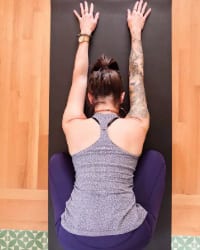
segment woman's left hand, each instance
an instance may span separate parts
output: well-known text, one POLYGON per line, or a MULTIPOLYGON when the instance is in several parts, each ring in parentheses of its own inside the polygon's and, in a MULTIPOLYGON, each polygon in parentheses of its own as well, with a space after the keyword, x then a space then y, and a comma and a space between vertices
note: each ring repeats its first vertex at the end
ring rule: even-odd
POLYGON ((80 3, 81 15, 75 10, 73 11, 75 15, 79 21, 80 25, 80 30, 82 34, 86 34, 91 35, 91 34, 95 29, 96 28, 99 17, 99 12, 96 13, 95 16, 93 15, 94 9, 94 5, 95 4, 91 3, 89 8, 88 5, 87 1, 84 1, 84 5, 83 3, 80 3))

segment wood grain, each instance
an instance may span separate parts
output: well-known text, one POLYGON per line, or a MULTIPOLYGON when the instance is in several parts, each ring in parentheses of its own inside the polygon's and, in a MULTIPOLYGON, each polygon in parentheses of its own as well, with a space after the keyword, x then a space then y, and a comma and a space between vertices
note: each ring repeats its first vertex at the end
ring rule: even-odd
POLYGON ((43 230, 47 231, 47 222, 48 218, 47 212, 48 208, 47 197, 48 197, 47 190, 19 189, 0 189, 0 228, 4 228, 9 229, 9 228, 20 229, 26 229, 43 230))
POLYGON ((0 91, 1 95, 0 104, 0 151, 1 171, 0 180, 1 196, 3 191, 5 196, 0 198, 1 224, 8 226, 23 227, 23 223, 29 225, 30 229, 38 228, 37 224, 47 229, 47 176, 48 154, 48 110, 49 88, 49 72, 50 28, 50 0, 41 0, 0 0, 0 91), (28 190, 29 199, 27 195, 22 201, 19 195, 20 189, 23 197, 25 190, 28 190), (37 201, 36 197, 41 195, 41 190, 46 190, 43 199, 37 201), (23 211, 27 211, 26 212, 23 220, 23 211), (12 199, 9 198, 12 192, 12 199))
POLYGON ((192 0, 172 0, 172 77, 173 121, 173 143, 172 148, 173 152, 172 173, 172 187, 173 191, 172 204, 172 230, 173 234, 196 235, 200 235, 200 222, 199 218, 200 210, 200 206, 199 202, 200 196, 200 184, 199 180, 200 176, 200 119, 199 111, 200 107, 200 73, 199 69, 200 65, 199 61, 200 49, 200 17, 199 15, 200 1, 192 0))
POLYGON ((195 235, 199 236, 200 234, 199 211, 200 213, 200 195, 195 195, 173 194, 172 200, 173 204, 173 208, 172 225, 173 225, 172 230, 172 234, 175 235, 195 235))
POLYGON ((199 114, 200 102, 200 90, 199 86, 200 82, 200 72, 198 69, 199 64, 197 58, 200 53, 200 17, 196 14, 194 14, 200 6, 200 2, 193 0, 180 0, 176 1, 173 1, 173 9, 172 50, 172 54, 173 58, 172 62, 173 88, 173 193, 194 194, 200 194, 199 176, 200 172, 200 158, 199 154, 200 150, 200 118, 199 114))

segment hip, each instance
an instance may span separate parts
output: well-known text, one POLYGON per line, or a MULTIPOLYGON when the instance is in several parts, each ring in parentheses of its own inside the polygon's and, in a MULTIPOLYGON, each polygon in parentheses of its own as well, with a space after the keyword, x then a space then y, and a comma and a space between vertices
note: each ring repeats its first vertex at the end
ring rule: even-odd
POLYGON ((95 248, 104 249, 114 248, 116 250, 130 250, 134 249, 139 250, 138 246, 144 245, 144 247, 148 243, 150 239, 152 234, 151 225, 151 219, 148 213, 146 217, 143 222, 138 228, 126 233, 122 234, 103 236, 84 236, 71 233, 64 228, 61 224, 57 225, 57 235, 60 242, 64 248, 64 250, 75 250, 79 249, 86 250, 91 250, 95 248))

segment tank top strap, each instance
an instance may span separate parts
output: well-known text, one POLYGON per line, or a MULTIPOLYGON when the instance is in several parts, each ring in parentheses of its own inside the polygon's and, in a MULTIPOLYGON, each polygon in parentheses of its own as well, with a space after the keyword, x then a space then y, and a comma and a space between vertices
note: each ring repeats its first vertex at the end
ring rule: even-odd
POLYGON ((110 124, 115 120, 119 118, 120 117, 116 114, 114 113, 104 114, 100 113, 96 113, 91 117, 99 123, 101 130, 104 130, 105 131, 110 124))

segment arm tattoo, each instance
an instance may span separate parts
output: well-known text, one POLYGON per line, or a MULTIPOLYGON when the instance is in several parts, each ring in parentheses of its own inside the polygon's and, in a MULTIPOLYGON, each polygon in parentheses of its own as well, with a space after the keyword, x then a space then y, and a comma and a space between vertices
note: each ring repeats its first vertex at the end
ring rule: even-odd
POLYGON ((143 78, 144 78, 143 67, 143 53, 141 40, 133 40, 132 42, 132 46, 130 55, 129 60, 129 88, 130 102, 130 106, 129 115, 131 116, 135 116, 139 118, 147 118, 149 114, 147 106, 143 78))

